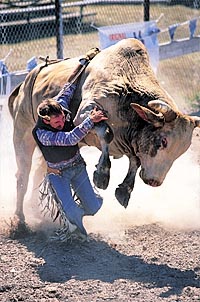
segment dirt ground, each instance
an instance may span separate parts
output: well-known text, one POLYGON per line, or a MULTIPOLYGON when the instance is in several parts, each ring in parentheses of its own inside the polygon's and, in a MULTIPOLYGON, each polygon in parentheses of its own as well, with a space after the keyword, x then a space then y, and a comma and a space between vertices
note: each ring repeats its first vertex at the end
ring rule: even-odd
MULTIPOLYGON (((5 230, 1 230, 0 241, 0 302, 16 302, 20 301, 33 302, 96 302, 110 301, 123 302, 133 301, 138 302, 155 302, 159 301, 182 302, 200 302, 200 228, 179 229, 166 227, 164 224, 151 222, 138 225, 130 224, 118 235, 110 236, 108 228, 103 234, 96 231, 89 233, 89 241, 83 242, 76 240, 69 242, 51 241, 48 233, 42 230, 31 233, 21 232, 18 237, 14 239, 6 234, 5 230)), ((191 148, 197 165, 200 166, 200 128, 194 131, 193 143, 191 148)), ((200 211, 199 203, 196 211, 200 211)))

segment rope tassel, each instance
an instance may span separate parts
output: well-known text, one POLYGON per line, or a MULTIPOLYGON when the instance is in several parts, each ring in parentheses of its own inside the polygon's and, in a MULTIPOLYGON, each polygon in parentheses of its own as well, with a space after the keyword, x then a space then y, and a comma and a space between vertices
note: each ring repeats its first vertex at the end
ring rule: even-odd
POLYGON ((69 240, 71 237, 71 233, 69 225, 70 224, 63 209, 62 205, 55 192, 48 178, 48 176, 46 176, 41 184, 40 183, 39 190, 39 194, 40 206, 42 206, 42 210, 41 211, 45 217, 48 213, 54 222, 58 219, 59 219, 59 223, 62 227, 57 231, 56 232, 56 236, 61 240, 69 240))

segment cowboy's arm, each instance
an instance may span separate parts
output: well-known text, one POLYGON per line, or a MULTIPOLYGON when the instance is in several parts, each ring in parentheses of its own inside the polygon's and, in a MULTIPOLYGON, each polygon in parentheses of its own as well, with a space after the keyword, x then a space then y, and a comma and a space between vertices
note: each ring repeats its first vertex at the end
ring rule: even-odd
POLYGON ((60 93, 58 98, 56 100, 60 105, 66 109, 69 109, 69 106, 75 90, 76 89, 76 85, 75 84, 71 84, 67 82, 62 89, 60 93))
POLYGON ((47 131, 42 129, 38 129, 36 133, 40 142, 44 145, 47 146, 71 146, 75 145, 80 142, 89 131, 93 128, 94 124, 88 116, 83 122, 72 130, 68 132, 58 131, 57 132, 47 131))
POLYGON ((41 143, 46 146, 70 146, 75 145, 81 141, 94 126, 94 123, 97 123, 103 120, 107 120, 107 117, 104 116, 104 113, 96 108, 94 108, 91 112, 89 116, 79 125, 74 128, 74 129, 68 132, 58 131, 57 132, 49 131, 42 129, 38 129, 36 133, 41 143))

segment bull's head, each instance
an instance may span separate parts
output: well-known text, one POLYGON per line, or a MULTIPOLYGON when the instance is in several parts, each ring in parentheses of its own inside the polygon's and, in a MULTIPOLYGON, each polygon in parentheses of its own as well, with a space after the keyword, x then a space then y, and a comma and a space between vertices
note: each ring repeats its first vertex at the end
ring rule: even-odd
POLYGON ((165 178, 167 173, 175 160, 187 150, 191 144, 192 134, 195 127, 200 127, 200 118, 181 114, 180 112, 174 110, 167 104, 159 100, 156 100, 148 102, 148 108, 139 105, 135 103, 131 103, 131 106, 144 121, 146 122, 139 132, 137 139, 132 141, 133 148, 136 155, 140 159, 141 167, 140 176, 146 184, 153 186, 157 186, 161 185, 165 178))

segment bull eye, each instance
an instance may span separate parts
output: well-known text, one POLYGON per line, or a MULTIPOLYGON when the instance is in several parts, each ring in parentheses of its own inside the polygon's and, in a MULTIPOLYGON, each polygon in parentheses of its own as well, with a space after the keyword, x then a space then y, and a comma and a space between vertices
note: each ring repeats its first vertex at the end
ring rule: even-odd
POLYGON ((163 137, 161 141, 163 149, 164 148, 168 147, 167 146, 167 138, 165 137, 163 137))

